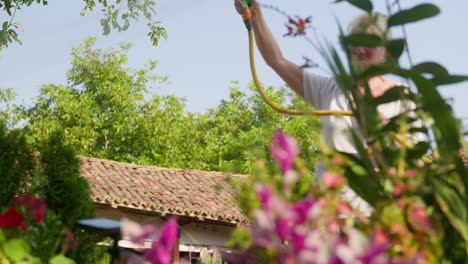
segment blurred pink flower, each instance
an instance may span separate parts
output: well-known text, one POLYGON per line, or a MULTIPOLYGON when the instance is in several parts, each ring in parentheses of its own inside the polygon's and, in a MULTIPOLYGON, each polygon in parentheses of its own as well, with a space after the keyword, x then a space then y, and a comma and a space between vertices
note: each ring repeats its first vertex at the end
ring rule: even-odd
POLYGON ((283 173, 285 173, 291 169, 293 165, 295 159, 299 153, 299 146, 296 140, 290 136, 284 133, 277 129, 273 136, 273 141, 270 147, 271 152, 273 156, 279 164, 281 168, 283 173))
POLYGON ((76 248, 80 245, 79 244, 75 239, 72 233, 70 232, 66 232, 68 233, 65 233, 64 243, 70 248, 76 248))
POLYGON ((294 216, 294 224, 296 225, 300 225, 304 223, 309 219, 310 215, 310 213, 316 202, 314 198, 310 196, 308 196, 304 198, 298 201, 297 201, 292 205, 291 210, 294 216))
POLYGON ((406 170, 405 172, 405 176, 410 177, 415 177, 419 175, 419 172, 416 170, 406 170))
POLYGON ((292 228, 289 219, 281 217, 276 221, 276 233, 280 239, 281 241, 285 241, 286 239, 291 233, 293 229, 292 228))
POLYGON ((145 253, 145 257, 150 263, 155 264, 171 264, 171 251, 169 251, 165 248, 161 247, 155 247, 157 248, 152 248, 146 251, 145 253))
POLYGON ((145 258, 153 264, 171 264, 171 256, 173 248, 176 246, 179 232, 178 227, 177 221, 177 217, 173 216, 162 226, 161 231, 157 240, 152 243, 152 247, 145 252, 145 258))
POLYGON ((393 189, 391 193, 394 196, 400 196, 405 190, 405 184, 400 182, 401 183, 397 183, 393 185, 393 189))
POLYGON ((346 164, 346 162, 344 158, 343 157, 339 155, 334 155, 336 156, 333 156, 332 160, 331 160, 333 164, 340 166, 342 166, 346 164))
POLYGON ((340 185, 344 184, 344 178, 343 176, 334 174, 329 172, 325 172, 323 176, 323 182, 326 188, 329 189, 333 189, 340 185))
POLYGON ((258 199, 259 199, 261 204, 264 211, 269 212, 270 212, 272 207, 271 200, 272 195, 271 190, 267 187, 261 184, 255 184, 255 188, 254 186, 258 199))
POLYGON ((121 231, 122 237, 129 240, 134 243, 141 245, 144 245, 145 240, 151 237, 156 232, 156 228, 152 225, 140 225, 140 224, 130 220, 126 218, 122 218, 120 222, 121 222, 121 231))
POLYGON ((408 209, 409 211, 408 217, 411 224, 416 230, 423 231, 432 231, 434 230, 434 226, 431 217, 427 214, 426 210, 422 204, 418 202, 409 205, 408 209))
POLYGON ((347 216, 351 215, 352 211, 352 208, 348 202, 342 201, 341 200, 337 202, 337 209, 339 213, 344 215, 347 216))
POLYGON ((389 243, 390 237, 389 239, 389 234, 383 230, 383 229, 379 227, 376 231, 374 235, 374 243, 378 245, 385 245, 389 243))

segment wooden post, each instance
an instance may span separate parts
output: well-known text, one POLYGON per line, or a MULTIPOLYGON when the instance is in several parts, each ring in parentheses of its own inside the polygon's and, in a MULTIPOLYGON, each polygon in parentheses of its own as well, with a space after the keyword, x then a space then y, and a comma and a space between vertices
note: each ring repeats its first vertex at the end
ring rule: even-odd
POLYGON ((172 254, 173 257, 172 258, 173 262, 171 263, 178 263, 180 260, 180 254, 179 250, 180 244, 180 231, 179 229, 178 235, 175 246, 174 246, 172 254))

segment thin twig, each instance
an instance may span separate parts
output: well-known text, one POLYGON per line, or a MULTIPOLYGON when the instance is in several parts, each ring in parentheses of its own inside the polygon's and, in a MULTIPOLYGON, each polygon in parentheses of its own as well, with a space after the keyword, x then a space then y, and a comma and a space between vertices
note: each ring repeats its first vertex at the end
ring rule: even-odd
POLYGON ((11 17, 10 21, 9 21, 7 29, 8 28, 12 25, 12 22, 14 18, 18 7, 16 5, 12 16, 11 17))
MULTIPOLYGON (((405 41, 405 45, 407 53, 408 60, 411 68, 412 66, 413 68, 413 64, 410 51, 409 46, 407 35, 406 28, 404 24, 402 24, 402 28, 405 41)), ((400 3, 400 0, 396 0, 396 3, 398 7, 399 12, 403 11, 402 10, 400 3)))

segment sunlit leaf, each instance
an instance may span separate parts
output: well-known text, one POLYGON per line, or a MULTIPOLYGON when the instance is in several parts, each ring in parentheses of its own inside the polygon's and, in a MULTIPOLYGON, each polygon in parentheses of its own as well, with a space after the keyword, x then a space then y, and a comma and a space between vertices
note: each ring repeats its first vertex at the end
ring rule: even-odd
POLYGON ((29 245, 24 241, 20 239, 12 239, 7 241, 4 245, 5 254, 14 262, 18 262, 24 258, 28 255, 29 255, 30 249, 29 245))

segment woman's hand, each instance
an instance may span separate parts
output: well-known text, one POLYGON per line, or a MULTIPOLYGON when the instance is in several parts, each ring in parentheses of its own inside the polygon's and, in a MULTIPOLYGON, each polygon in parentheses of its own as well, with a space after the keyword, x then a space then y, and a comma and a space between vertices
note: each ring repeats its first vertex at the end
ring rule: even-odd
POLYGON ((248 8, 244 3, 243 4, 241 0, 236 0, 234 1, 235 3, 235 7, 237 11, 242 17, 244 15, 248 12, 248 8))
MULTIPOLYGON (((243 16, 248 12, 249 8, 240 0, 235 0, 235 7, 238 13, 242 16, 243 16)), ((254 14, 259 7, 255 0, 252 0, 252 4, 250 8, 250 10, 252 13, 253 16, 254 14)))

